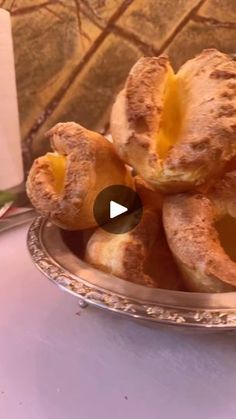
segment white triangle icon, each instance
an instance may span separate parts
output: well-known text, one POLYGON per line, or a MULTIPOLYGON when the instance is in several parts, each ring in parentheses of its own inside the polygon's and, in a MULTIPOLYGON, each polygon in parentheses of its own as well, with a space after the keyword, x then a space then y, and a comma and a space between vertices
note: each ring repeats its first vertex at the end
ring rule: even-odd
POLYGON ((128 208, 114 201, 110 201, 110 217, 111 219, 116 217, 128 211, 128 208))

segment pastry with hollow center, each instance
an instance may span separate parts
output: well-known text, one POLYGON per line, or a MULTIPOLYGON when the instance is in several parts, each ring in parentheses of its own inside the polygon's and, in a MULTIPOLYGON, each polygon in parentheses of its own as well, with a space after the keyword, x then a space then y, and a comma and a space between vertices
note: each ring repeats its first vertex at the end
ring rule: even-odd
POLYGON ((116 149, 121 158, 133 167, 137 172, 141 176, 154 187, 168 193, 182 192, 191 189, 222 173, 226 164, 236 155, 236 62, 226 55, 214 49, 208 49, 184 64, 175 75, 167 56, 140 59, 131 70, 126 82, 125 87, 119 94, 113 106, 111 117, 111 131, 116 149))
POLYGON ((185 193, 166 197, 164 202, 163 211, 164 226, 170 248, 182 273, 188 289, 191 291, 204 292, 215 292, 236 291, 236 285, 236 197, 236 171, 225 174, 224 178, 217 182, 207 195, 196 193, 185 193))
MULTIPOLYGON (((39 213, 50 218, 56 224, 64 229, 75 230, 90 228, 97 225, 93 213, 93 206, 96 198, 100 191, 109 186, 118 184, 132 187, 133 183, 131 176, 123 163, 117 155, 112 144, 99 134, 88 130, 73 122, 59 123, 46 134, 50 140, 53 151, 35 160, 29 174, 26 185, 27 189, 27 193, 33 205, 39 213)), ((101 206, 101 212, 104 210, 101 206)))

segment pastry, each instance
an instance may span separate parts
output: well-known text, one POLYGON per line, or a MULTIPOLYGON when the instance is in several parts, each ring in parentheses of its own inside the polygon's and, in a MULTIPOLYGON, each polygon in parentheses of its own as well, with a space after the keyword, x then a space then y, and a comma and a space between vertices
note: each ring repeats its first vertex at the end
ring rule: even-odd
POLYGON ((221 175, 229 161, 236 156, 236 62, 226 55, 214 49, 208 49, 184 64, 175 75, 167 56, 141 58, 131 70, 124 88, 118 95, 113 107, 111 117, 111 131, 116 149, 121 158, 133 167, 140 176, 155 188, 168 193, 175 193, 193 189, 202 184, 221 175))
POLYGON ((225 174, 206 195, 198 193, 185 193, 166 197, 164 202, 163 213, 164 225, 169 245, 171 250, 184 278, 187 287, 190 291, 205 292, 215 292, 236 291, 236 248, 235 244, 236 226, 236 170, 225 174))
MULTIPOLYGON (((157 282, 148 275, 145 271, 145 265, 152 247, 156 239, 160 225, 160 215, 155 211, 147 208, 143 213, 142 221, 131 231, 121 234, 116 234, 110 233, 101 228, 97 228, 91 237, 87 244, 85 259, 88 263, 103 271, 104 271, 137 284, 140 284, 152 287, 158 286, 157 282)), ((122 224, 126 224, 131 222, 132 218, 136 214, 123 215, 122 224)))
MULTIPOLYGON (((85 260, 96 268, 131 282, 149 287, 162 288, 177 290, 183 289, 183 283, 180 275, 167 244, 163 230, 160 210, 149 205, 144 208, 141 222, 132 230, 122 234, 113 234, 106 231, 102 228, 97 228, 90 238, 86 247, 85 260)), ((122 216, 122 225, 125 226, 131 223, 135 214, 131 214, 122 216)))
MULTIPOLYGON (((26 186, 28 195, 33 205, 39 213, 50 218, 56 224, 62 228, 72 230, 78 230, 97 226, 93 213, 93 204, 100 191, 109 186, 118 184, 132 187, 133 183, 132 177, 121 160, 115 152, 112 144, 99 134, 88 130, 73 122, 59 123, 47 133, 53 152, 45 155, 35 160, 29 173, 26 186)), ((101 206, 101 214, 103 209, 101 206)))
POLYGON ((134 179, 134 186, 137 193, 141 199, 143 206, 148 207, 150 207, 157 210, 157 211, 161 211, 162 209, 164 196, 161 193, 157 191, 141 177, 139 176, 135 176, 134 179))

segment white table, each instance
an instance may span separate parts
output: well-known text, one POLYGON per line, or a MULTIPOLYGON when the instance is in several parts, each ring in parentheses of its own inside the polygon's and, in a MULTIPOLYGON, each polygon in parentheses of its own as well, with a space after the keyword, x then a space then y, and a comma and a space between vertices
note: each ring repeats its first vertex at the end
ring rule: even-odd
POLYGON ((231 334, 191 335, 164 328, 151 329, 126 318, 121 318, 101 310, 89 307, 83 310, 79 308, 77 299, 59 289, 40 274, 32 264, 25 245, 27 226, 3 233, 0 237, 1 249, 0 253, 1 269, 0 292, 0 419, 7 419, 146 419, 191 419, 195 418, 220 419, 236 419, 236 335, 231 334))

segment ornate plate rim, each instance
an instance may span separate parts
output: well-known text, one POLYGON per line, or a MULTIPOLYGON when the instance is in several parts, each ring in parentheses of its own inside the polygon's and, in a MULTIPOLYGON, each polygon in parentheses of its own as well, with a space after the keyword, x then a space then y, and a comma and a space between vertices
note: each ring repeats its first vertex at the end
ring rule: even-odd
MULTIPOLYGON (((137 319, 148 320, 146 321, 172 325, 194 327, 215 330, 228 330, 236 328, 236 293, 212 294, 207 295, 213 301, 211 309, 203 306, 199 306, 199 301, 206 299, 207 294, 201 294, 189 293, 178 291, 158 290, 160 295, 172 295, 176 298, 182 294, 191 294, 191 297, 196 298, 197 306, 193 307, 162 302, 145 301, 140 299, 127 297, 127 296, 92 284, 85 279, 72 273, 58 262, 48 252, 45 246, 44 230, 45 226, 50 228, 51 224, 45 218, 38 216, 32 223, 29 229, 27 239, 27 245, 33 261, 36 266, 46 277, 66 291, 74 295, 88 303, 111 311, 137 319), (218 308, 214 307, 214 302, 223 298, 226 302, 229 298, 229 304, 219 304, 218 308)), ((99 276, 100 272, 92 268, 99 276)), ((138 286, 140 289, 146 287, 138 286)), ((108 277, 110 275, 102 274, 108 277)), ((69 249, 67 251, 72 254, 69 249)))

